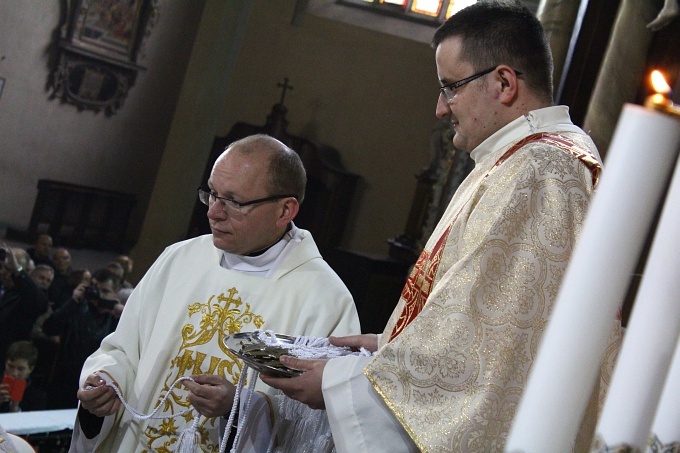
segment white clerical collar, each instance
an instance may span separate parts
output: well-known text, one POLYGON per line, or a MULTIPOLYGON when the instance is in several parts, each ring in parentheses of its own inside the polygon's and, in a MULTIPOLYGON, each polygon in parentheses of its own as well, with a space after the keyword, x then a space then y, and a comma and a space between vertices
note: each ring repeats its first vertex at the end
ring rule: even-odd
POLYGON ((291 227, 278 242, 273 245, 263 253, 256 256, 247 256, 228 253, 223 251, 220 265, 225 268, 250 275, 265 276, 270 275, 270 272, 276 268, 278 258, 282 255, 292 239, 297 235, 299 231, 295 225, 291 223, 291 227))
POLYGON ((470 153, 471 158, 477 163, 482 161, 487 156, 499 149, 507 147, 528 135, 540 132, 572 132, 583 133, 582 129, 574 125, 570 119, 567 106, 552 106, 531 111, 526 115, 521 116, 504 126, 485 140, 470 153))

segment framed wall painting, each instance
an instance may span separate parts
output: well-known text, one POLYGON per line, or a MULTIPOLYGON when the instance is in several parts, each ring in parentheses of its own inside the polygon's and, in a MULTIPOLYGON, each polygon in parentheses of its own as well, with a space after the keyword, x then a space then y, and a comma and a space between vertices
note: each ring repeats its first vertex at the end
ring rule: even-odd
POLYGON ((120 109, 139 71, 146 69, 136 63, 141 48, 158 18, 158 0, 62 0, 66 19, 61 25, 57 47, 58 56, 50 78, 51 98, 58 98, 64 103, 73 104, 80 110, 102 111, 108 116, 120 109))
POLYGON ((72 34, 69 41, 71 45, 113 58, 117 58, 131 62, 135 61, 139 38, 143 31, 140 26, 145 22, 149 2, 144 0, 89 0, 78 2, 74 15, 72 34))

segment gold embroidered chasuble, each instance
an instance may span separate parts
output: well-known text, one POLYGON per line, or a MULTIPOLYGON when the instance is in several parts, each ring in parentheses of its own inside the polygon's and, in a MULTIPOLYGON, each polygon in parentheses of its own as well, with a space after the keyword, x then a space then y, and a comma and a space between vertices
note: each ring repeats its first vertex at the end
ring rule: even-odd
MULTIPOLYGON (((321 258, 310 234, 300 229, 302 238, 286 256, 280 267, 271 278, 246 275, 219 266, 221 254, 212 244, 211 236, 207 235, 171 246, 160 256, 136 288, 127 304, 117 330, 104 340, 99 350, 88 359, 81 375, 81 381, 93 371, 104 370, 117 381, 127 402, 140 413, 148 414, 156 407, 178 377, 196 374, 219 374, 237 383, 243 364, 228 352, 221 341, 229 334, 261 328, 297 335, 325 337, 331 334, 346 335, 360 332, 358 318, 351 295, 339 278, 321 258)), ((159 420, 136 421, 122 407, 115 416, 106 417, 101 433, 92 441, 86 441, 77 429, 71 446, 88 444, 87 450, 109 452, 170 452, 176 450, 178 435, 191 424, 196 412, 192 411, 181 417, 169 417, 190 407, 186 390, 180 384, 162 406, 159 420)), ((201 452, 216 452, 219 448, 219 419, 200 417, 201 452)), ((272 390, 259 381, 256 389, 267 392, 272 390)))
POLYGON ((484 158, 458 189, 418 260, 382 336, 379 352, 364 371, 373 386, 421 450, 431 452, 498 452, 502 450, 542 334, 557 296, 558 289, 583 221, 599 170, 597 152, 590 138, 581 133, 566 132, 535 135, 516 146, 504 146, 484 158))

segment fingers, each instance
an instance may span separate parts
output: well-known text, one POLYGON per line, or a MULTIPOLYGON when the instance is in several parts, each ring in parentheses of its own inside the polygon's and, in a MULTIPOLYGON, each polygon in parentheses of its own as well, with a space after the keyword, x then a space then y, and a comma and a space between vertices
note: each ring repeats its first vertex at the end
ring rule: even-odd
POLYGON ((84 283, 80 283, 73 291, 72 296, 73 299, 78 302, 83 298, 86 285, 84 283))
POLYGON ((329 339, 330 343, 336 346, 350 347, 357 350, 363 347, 364 348, 372 352, 377 351, 378 342, 378 338, 376 334, 364 334, 360 335, 355 335, 340 337, 331 336, 329 339))
POLYGON ((8 402, 10 399, 10 394, 8 390, 8 386, 7 384, 3 384, 1 385, 0 386, 0 402, 8 402))
POLYGON ((78 390, 77 397, 80 402, 82 407, 95 415, 100 417, 114 414, 120 408, 121 403, 114 389, 106 385, 107 380, 116 385, 117 384, 110 375, 100 371, 100 372, 89 375, 83 384, 83 387, 78 390), (106 378, 105 381, 102 377, 106 378))
POLYGON ((279 359, 282 364, 289 368, 297 370, 305 371, 309 370, 313 367, 314 363, 318 361, 313 359, 302 359, 287 355, 282 355, 279 359))
POLYGON ((97 416, 101 417, 114 414, 120 406, 120 402, 115 392, 111 387, 105 386, 101 386, 87 390, 83 388, 78 390, 77 395, 82 407, 97 416))
POLYGON ((200 384, 219 385, 229 382, 225 378, 218 375, 195 375, 191 377, 195 382, 200 384))
POLYGON ((184 381, 185 386, 189 392, 189 400, 193 407, 202 415, 208 417, 215 417, 227 414, 230 410, 233 403, 235 392, 235 386, 224 378, 216 375, 197 375, 192 377, 193 381, 184 381))
POLYGON ((98 387, 103 385, 106 383, 104 379, 102 379, 101 375, 97 373, 93 373, 93 374, 88 375, 83 385, 83 387, 89 387, 87 386, 98 387))
POLYGON ((259 377, 264 383, 276 389, 282 390, 284 393, 291 388, 291 381, 295 378, 282 377, 278 377, 271 375, 264 374, 260 373, 259 377))
POLYGON ((322 391, 322 379, 323 373, 327 360, 317 360, 299 359, 288 356, 282 356, 280 359, 283 364, 292 368, 305 370, 300 376, 289 378, 279 378, 261 374, 260 379, 268 385, 274 388, 281 390, 287 396, 308 405, 311 409, 321 409, 325 408, 325 404, 322 391))

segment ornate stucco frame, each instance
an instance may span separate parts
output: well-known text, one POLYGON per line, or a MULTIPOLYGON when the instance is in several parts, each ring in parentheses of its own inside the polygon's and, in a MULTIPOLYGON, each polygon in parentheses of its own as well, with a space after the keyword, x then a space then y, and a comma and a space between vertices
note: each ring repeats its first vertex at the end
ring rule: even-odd
POLYGON ((51 98, 58 98, 64 103, 74 104, 79 110, 103 111, 108 116, 116 112, 122 105, 140 70, 146 69, 136 63, 145 41, 158 18, 158 0, 62 0, 63 20, 60 25, 56 46, 57 54, 48 86, 51 90, 51 98))

